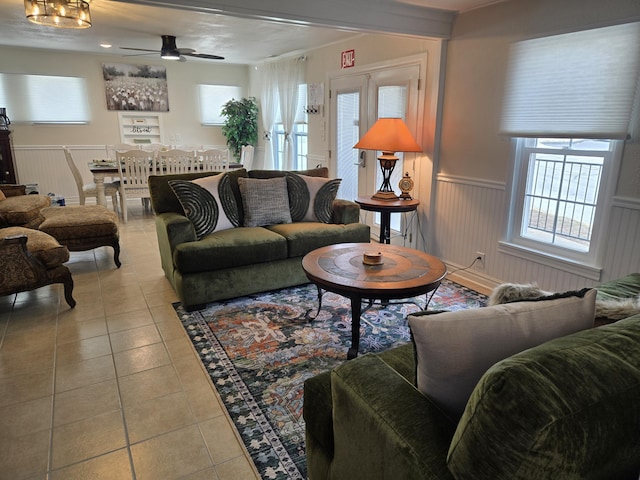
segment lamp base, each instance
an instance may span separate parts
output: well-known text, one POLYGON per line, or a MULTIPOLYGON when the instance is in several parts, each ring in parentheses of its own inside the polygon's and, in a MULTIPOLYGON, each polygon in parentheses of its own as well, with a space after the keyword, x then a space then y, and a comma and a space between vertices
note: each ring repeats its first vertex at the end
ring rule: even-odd
POLYGON ((373 199, 387 201, 394 201, 398 199, 398 198, 393 191, 389 192, 377 191, 371 198, 373 199))

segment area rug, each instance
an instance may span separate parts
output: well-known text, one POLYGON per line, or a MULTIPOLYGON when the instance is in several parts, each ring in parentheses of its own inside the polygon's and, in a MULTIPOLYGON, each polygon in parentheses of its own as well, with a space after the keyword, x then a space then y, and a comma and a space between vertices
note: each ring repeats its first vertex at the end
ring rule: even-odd
MULTIPOLYGON (((306 479, 305 430, 302 416, 303 384, 306 379, 344 363, 351 340, 350 302, 347 298, 327 292, 323 296, 322 308, 315 319, 317 307, 317 289, 313 284, 300 286, 213 303, 198 311, 186 312, 177 302, 174 306, 262 478, 271 480, 288 479, 306 479)), ((426 298, 422 297, 383 306, 377 302, 363 313, 361 323, 360 355, 383 350, 411 341, 406 315, 425 308, 426 298)), ((445 280, 430 299, 428 310, 455 310, 485 306, 486 297, 455 283, 445 280)))

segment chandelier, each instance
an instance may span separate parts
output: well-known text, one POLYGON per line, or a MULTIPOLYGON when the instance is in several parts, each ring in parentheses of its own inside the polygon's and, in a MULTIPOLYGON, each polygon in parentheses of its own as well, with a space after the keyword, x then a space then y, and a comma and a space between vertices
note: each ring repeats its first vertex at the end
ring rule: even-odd
POLYGON ((28 20, 34 23, 42 25, 64 28, 75 28, 79 29, 91 27, 91 21, 89 3, 84 0, 24 0, 25 10, 25 14, 28 20))

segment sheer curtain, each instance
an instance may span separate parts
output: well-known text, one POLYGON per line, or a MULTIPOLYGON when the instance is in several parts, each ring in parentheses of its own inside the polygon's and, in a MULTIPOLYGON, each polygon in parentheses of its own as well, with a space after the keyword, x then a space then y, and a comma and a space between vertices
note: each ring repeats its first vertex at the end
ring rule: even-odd
POLYGON ((262 169, 274 169, 273 148, 271 137, 276 118, 278 107, 277 84, 277 66, 274 62, 258 66, 261 81, 260 86, 261 91, 260 93, 261 115, 262 125, 264 130, 263 134, 263 138, 265 142, 265 152, 262 169))
POLYGON ((294 167, 294 160, 295 154, 293 144, 290 137, 293 131, 298 109, 299 85, 304 82, 304 68, 305 57, 289 59, 277 63, 277 78, 279 102, 281 118, 285 133, 285 138, 283 156, 283 160, 281 168, 285 170, 292 170, 294 167))

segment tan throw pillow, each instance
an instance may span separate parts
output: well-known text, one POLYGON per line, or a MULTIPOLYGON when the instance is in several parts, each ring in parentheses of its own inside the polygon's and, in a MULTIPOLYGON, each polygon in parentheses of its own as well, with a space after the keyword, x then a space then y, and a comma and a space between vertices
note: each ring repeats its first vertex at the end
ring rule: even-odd
POLYGON ((460 417, 474 388, 482 376, 492 365, 505 358, 553 339, 593 327, 594 321, 596 290, 586 289, 570 297, 545 300, 520 302, 474 309, 420 316, 409 316, 408 320, 415 346, 417 366, 416 377, 418 389, 436 403, 455 421, 460 417))
POLYGON ((243 203, 244 217, 244 227, 250 227, 291 223, 287 185, 287 181, 285 177, 279 177, 267 179, 244 178, 240 177, 238 183, 243 203))
POLYGON ((3 191, 0 188, 0 201, 5 200, 6 198, 6 197, 3 191))

